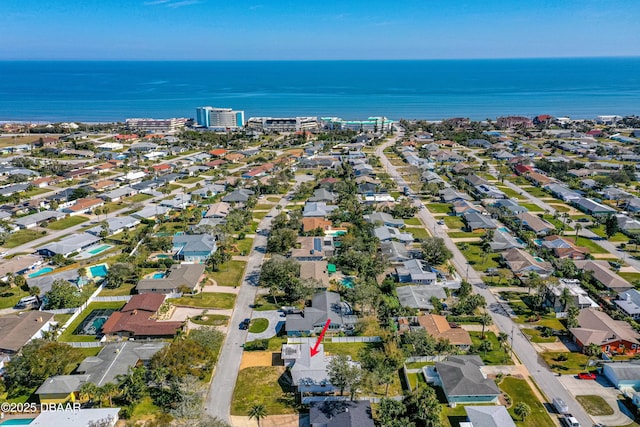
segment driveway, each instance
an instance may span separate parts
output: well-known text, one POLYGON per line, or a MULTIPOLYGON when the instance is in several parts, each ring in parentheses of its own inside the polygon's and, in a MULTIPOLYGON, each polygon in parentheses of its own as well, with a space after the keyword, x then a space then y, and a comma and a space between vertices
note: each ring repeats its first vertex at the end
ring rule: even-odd
POLYGON ((273 337, 277 335, 278 331, 284 326, 285 321, 285 317, 284 313, 276 310, 270 310, 268 311, 253 311, 252 315, 252 319, 264 318, 268 320, 269 324, 267 328, 264 332, 258 333, 248 333, 247 341, 252 341, 260 339, 268 339, 273 337))
POLYGON ((592 416, 594 422, 601 423, 608 426, 627 425, 633 422, 634 418, 618 398, 620 391, 613 387, 606 378, 599 375, 597 381, 587 380, 581 380, 573 375, 564 375, 559 378, 561 382, 570 394, 574 397, 578 395, 596 395, 602 397, 609 405, 614 410, 614 414, 609 416, 592 416))

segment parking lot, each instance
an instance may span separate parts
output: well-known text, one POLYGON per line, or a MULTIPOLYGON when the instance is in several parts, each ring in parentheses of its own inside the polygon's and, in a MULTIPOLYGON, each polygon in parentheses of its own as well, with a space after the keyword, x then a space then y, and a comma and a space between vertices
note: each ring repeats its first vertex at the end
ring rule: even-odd
POLYGON ((618 398, 620 391, 613 387, 605 377, 598 375, 596 380, 579 380, 576 375, 562 375, 559 379, 562 384, 572 396, 589 395, 594 395, 602 397, 609 405, 614 410, 614 414, 609 416, 592 416, 594 422, 603 424, 609 426, 622 426, 630 424, 634 419, 627 409, 618 398))

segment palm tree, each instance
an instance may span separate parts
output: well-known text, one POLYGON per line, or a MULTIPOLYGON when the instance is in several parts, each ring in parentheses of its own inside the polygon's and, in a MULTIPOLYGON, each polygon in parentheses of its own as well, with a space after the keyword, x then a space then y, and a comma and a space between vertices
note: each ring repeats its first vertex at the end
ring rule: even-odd
POLYGON ((526 403, 522 402, 520 402, 514 407, 514 411, 515 415, 519 416, 524 422, 525 418, 531 414, 531 408, 526 403))
POLYGON ((577 245, 579 237, 579 233, 582 228, 582 225, 579 223, 577 223, 575 227, 576 233, 575 242, 577 245))
POLYGON ((565 312, 568 306, 572 301, 572 296, 570 290, 566 287, 564 287, 561 294, 559 298, 559 300, 563 307, 563 309, 565 312))
POLYGON ((264 405, 262 404, 254 404, 251 408, 248 413, 249 419, 251 419, 255 418, 258 424, 258 427, 260 427, 260 422, 263 418, 267 416, 267 411, 264 405))
POLYGON ((484 312, 480 317, 480 321, 482 324, 482 328, 481 339, 485 339, 485 327, 491 325, 493 322, 491 317, 488 313, 484 312))
POLYGON ((105 383, 101 388, 101 390, 104 396, 108 401, 109 402, 109 406, 113 406, 112 400, 119 392, 118 386, 116 384, 112 383, 105 383))
POLYGON ((85 382, 81 387, 78 392, 79 398, 82 400, 88 401, 93 400, 93 399, 96 395, 97 389, 98 388, 95 384, 90 382, 85 382))
POLYGON ((601 348, 598 344, 594 343, 591 343, 586 346, 584 346, 583 350, 584 354, 588 356, 588 357, 587 361, 585 365, 585 369, 586 371, 588 367, 590 362, 593 357, 596 357, 602 353, 602 349, 601 348))

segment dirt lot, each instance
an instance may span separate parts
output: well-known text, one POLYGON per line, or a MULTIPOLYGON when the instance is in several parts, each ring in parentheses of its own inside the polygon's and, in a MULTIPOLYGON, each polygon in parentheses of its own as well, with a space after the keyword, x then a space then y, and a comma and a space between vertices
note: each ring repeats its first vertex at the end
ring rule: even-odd
MULTIPOLYGON (((279 353, 265 352, 244 352, 243 355, 240 367, 240 370, 250 367, 267 366, 276 366, 281 359, 280 358, 279 353)), ((280 362, 279 365, 283 365, 280 362)))

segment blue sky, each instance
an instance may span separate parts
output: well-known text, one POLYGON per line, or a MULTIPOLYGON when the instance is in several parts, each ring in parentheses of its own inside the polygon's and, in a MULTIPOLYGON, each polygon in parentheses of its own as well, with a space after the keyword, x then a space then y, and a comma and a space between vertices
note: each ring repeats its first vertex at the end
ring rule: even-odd
POLYGON ((604 56, 640 56, 640 0, 544 0, 532 1, 510 0, 411 0, 384 1, 370 0, 276 1, 254 0, 0 0, 0 59, 192 59, 196 60, 255 59, 415 59, 604 56))

